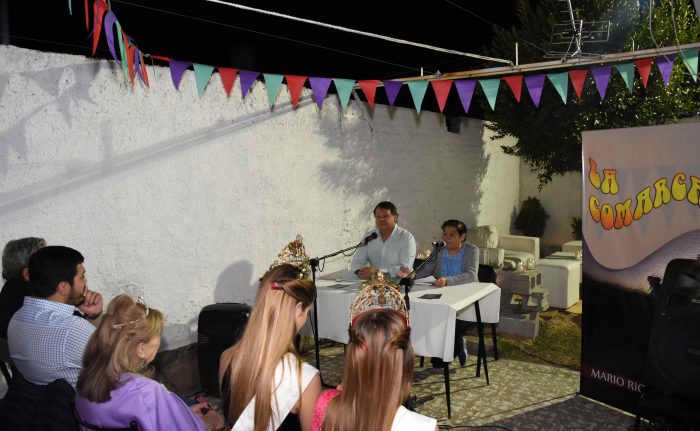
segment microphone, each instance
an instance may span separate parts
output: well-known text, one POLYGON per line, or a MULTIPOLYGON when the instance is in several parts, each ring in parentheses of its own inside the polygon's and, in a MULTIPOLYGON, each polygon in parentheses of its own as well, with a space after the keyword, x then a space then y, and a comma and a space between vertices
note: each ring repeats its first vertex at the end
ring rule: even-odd
POLYGON ((446 243, 443 241, 433 241, 432 243, 433 247, 438 249, 446 246, 446 243))
POLYGON ((371 241, 377 238, 378 236, 379 235, 375 232, 372 232, 371 234, 366 237, 362 240, 362 245, 366 245, 371 241))

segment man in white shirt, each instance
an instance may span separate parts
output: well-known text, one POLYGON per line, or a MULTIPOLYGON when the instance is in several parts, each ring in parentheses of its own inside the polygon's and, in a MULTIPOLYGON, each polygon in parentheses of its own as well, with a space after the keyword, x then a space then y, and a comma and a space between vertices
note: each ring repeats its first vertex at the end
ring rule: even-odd
POLYGON ((373 211, 376 228, 368 232, 366 236, 377 234, 377 240, 371 240, 368 244, 357 249, 351 264, 351 270, 356 273, 359 278, 366 279, 378 271, 387 273, 392 277, 396 277, 412 268, 416 253, 416 245, 414 237, 411 233, 397 225, 398 219, 398 213, 395 205, 387 200, 378 204, 373 211))

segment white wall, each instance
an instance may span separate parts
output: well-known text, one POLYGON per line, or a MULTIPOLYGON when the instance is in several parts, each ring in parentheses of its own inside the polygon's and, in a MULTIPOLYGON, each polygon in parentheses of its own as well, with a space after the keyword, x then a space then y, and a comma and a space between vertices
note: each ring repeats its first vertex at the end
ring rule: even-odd
MULTIPOLYGON (((401 225, 415 233, 420 249, 439 236, 439 223, 446 218, 460 218, 469 224, 496 224, 501 231, 509 230, 510 213, 519 201, 519 160, 501 153, 498 142, 491 142, 480 121, 463 120, 460 134, 447 133, 443 115, 377 105, 372 113, 362 109, 354 100, 344 116, 334 95, 327 98, 322 111, 313 104, 310 91, 305 89, 298 110, 292 110, 286 87, 282 85, 275 108, 270 110, 264 85, 258 81, 244 100, 237 82, 228 99, 216 74, 201 99, 197 94, 193 72, 187 71, 178 90, 173 87, 167 68, 150 69, 151 89, 138 84, 132 90, 113 63, 0 45, 0 242, 24 236, 44 236, 49 243, 72 246, 85 254, 90 287, 111 298, 131 283, 130 294, 142 290, 151 305, 164 311, 168 319, 163 348, 175 348, 195 340, 197 315, 203 306, 218 301, 249 302, 255 294, 255 281, 267 268, 283 245, 303 233, 309 255, 320 256, 356 243, 373 222, 370 212, 377 202, 388 198, 398 205, 401 225)), ((346 267, 347 258, 328 262, 327 270, 346 267)))

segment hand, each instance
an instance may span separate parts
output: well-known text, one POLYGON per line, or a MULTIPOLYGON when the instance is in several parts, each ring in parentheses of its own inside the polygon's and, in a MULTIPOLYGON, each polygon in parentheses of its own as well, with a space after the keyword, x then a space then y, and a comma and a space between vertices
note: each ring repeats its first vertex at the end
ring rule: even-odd
POLYGON ((436 286, 437 287, 442 287, 446 286, 447 282, 447 280, 445 277, 441 277, 437 279, 432 283, 432 284, 436 286))
POLYGON ((202 419, 206 426, 208 430, 219 430, 223 428, 225 424, 222 416, 218 412, 211 410, 205 414, 202 419))
POLYGON ((86 288, 84 292, 82 302, 77 308, 89 318, 95 318, 100 316, 102 312, 103 308, 103 299, 100 293, 89 290, 86 288))
POLYGON ((397 277, 401 278, 405 278, 409 276, 411 274, 412 270, 409 268, 402 266, 401 265, 401 269, 397 272, 397 277))
POLYGON ((377 268, 371 267, 373 266, 366 266, 368 267, 363 267, 359 269, 357 274, 360 279, 367 279, 377 272, 377 268))

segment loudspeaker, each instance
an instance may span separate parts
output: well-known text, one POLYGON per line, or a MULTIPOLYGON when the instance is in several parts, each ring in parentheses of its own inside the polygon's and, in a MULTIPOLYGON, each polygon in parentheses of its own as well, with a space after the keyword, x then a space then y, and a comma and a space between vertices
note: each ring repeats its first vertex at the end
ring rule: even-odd
POLYGON ((219 303, 206 306, 200 312, 198 320, 198 364, 200 380, 204 391, 210 396, 220 397, 220 391, 218 381, 219 361, 222 352, 236 343, 242 336, 250 314, 251 307, 247 304, 229 303, 219 303))

